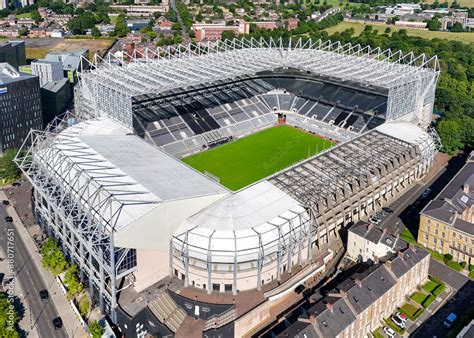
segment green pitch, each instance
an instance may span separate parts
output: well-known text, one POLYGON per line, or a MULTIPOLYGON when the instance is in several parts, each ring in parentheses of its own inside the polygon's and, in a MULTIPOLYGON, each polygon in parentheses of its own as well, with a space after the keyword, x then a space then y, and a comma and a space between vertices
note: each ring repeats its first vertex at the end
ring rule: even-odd
POLYGON ((288 126, 278 126, 254 134, 186 158, 182 161, 201 172, 207 171, 219 178, 221 184, 232 190, 237 190, 272 174, 334 145, 335 143, 288 126))

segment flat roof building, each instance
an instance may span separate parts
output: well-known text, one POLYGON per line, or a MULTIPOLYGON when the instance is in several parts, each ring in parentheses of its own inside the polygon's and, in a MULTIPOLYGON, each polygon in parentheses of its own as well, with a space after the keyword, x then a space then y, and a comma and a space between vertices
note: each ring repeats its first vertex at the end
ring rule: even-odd
POLYGON ((0 112, 0 150, 1 153, 9 148, 19 148, 25 140, 31 128, 42 129, 42 119, 41 106, 38 77, 18 72, 14 67, 7 63, 0 63, 0 112))
POLYGON ((31 65, 32 74, 39 76, 40 86, 44 86, 49 82, 53 82, 58 81, 64 78, 63 63, 59 61, 55 61, 45 60, 40 59, 32 62, 31 65))

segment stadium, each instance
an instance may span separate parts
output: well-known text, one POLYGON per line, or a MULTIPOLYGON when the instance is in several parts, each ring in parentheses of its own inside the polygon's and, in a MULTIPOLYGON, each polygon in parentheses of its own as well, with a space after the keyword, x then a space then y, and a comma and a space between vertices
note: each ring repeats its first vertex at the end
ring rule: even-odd
MULTIPOLYGON (((432 165, 440 141, 430 125, 439 68, 437 58, 328 41, 259 41, 246 39, 137 52, 119 59, 109 55, 105 60, 98 57, 79 76, 74 113, 54 122, 44 131, 33 131, 15 160, 33 185, 34 210, 38 221, 61 245, 68 258, 80 267, 81 277, 98 300, 101 310, 117 323, 127 314, 131 323, 147 322, 142 318, 134 322, 133 317, 146 306, 166 332, 175 333, 188 315, 204 320, 203 331, 225 327, 232 322, 235 337, 243 334, 242 327, 252 328, 250 306, 239 308, 239 297, 254 292, 256 305, 274 302, 301 283, 324 274, 340 250, 341 234, 350 223, 367 217, 400 195, 423 177, 432 165), (206 301, 210 310, 198 312, 183 299, 198 299, 198 294, 213 296, 206 301), (215 312, 211 305, 216 302, 225 307, 215 312), (138 298, 145 305, 132 304, 138 298)), ((148 333, 159 329, 145 324, 148 333)))

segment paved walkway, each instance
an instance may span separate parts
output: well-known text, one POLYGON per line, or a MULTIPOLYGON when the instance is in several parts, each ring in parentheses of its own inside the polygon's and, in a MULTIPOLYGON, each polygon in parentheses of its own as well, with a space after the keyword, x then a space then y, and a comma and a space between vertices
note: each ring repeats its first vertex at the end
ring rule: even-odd
MULTIPOLYGON (((34 242, 21 221, 14 207, 8 207, 7 210, 8 214, 13 218, 16 230, 23 240, 30 254, 33 261, 40 272, 42 278, 49 289, 50 297, 53 301, 63 321, 64 327, 69 337, 88 337, 88 334, 80 323, 69 303, 63 294, 51 273, 42 266, 41 260, 42 258, 34 242)), ((4 200, 8 198, 2 189, 0 192, 0 200, 4 200)))

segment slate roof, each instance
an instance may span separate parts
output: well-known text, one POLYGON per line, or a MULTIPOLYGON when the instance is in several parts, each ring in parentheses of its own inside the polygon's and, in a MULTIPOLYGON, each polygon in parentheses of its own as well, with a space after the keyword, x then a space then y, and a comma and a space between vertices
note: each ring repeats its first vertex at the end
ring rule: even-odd
POLYGON ((468 234, 474 235, 474 224, 458 218, 466 209, 471 208, 474 204, 474 152, 472 152, 467 162, 464 166, 444 189, 440 193, 437 197, 433 200, 422 210, 421 214, 440 221, 468 234))
POLYGON ((391 248, 395 252, 407 248, 407 243, 401 239, 391 234, 386 232, 374 225, 361 221, 359 221, 353 226, 348 230, 351 232, 370 241, 371 242, 377 244, 382 244, 391 248))
POLYGON ((287 337, 296 338, 320 338, 312 324, 308 322, 298 321, 297 321, 291 325, 282 332, 276 336, 279 338, 283 338, 287 337))

